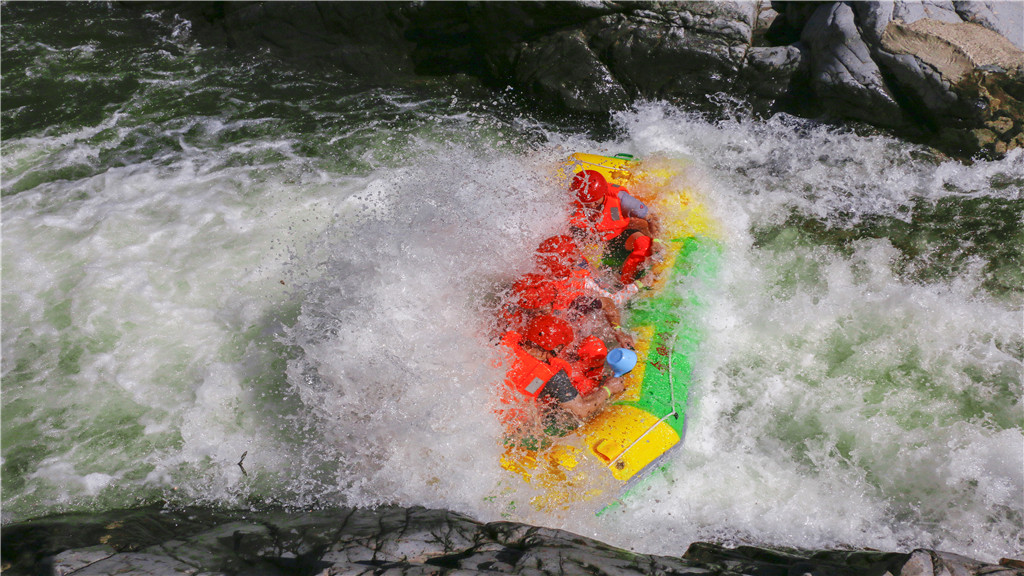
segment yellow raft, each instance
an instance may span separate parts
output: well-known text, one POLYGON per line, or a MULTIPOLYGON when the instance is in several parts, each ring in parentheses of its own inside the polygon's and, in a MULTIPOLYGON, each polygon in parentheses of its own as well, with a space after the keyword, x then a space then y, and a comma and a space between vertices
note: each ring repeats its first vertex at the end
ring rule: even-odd
MULTIPOLYGON (((636 338, 637 366, 625 376, 626 388, 603 411, 568 435, 534 450, 519 447, 507 448, 501 465, 537 487, 541 493, 531 503, 538 509, 565 508, 575 502, 591 500, 603 495, 606 503, 629 492, 627 483, 648 476, 668 451, 681 444, 685 431, 685 412, 695 355, 701 342, 700 322, 706 305, 702 297, 717 271, 721 251, 716 227, 705 209, 681 183, 680 173, 667 162, 640 162, 625 154, 612 157, 577 153, 570 156, 561 175, 566 185, 581 170, 598 170, 609 182, 627 187, 631 194, 646 203, 659 220, 658 243, 661 248, 643 282, 650 286, 632 299, 623 315, 624 324, 636 338)), ((587 247, 592 262, 600 260, 601 246, 587 247)))

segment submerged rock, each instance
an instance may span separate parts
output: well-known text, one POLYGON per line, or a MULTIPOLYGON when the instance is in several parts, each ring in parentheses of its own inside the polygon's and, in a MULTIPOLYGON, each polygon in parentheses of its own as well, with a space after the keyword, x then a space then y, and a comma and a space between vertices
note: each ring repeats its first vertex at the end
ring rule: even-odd
POLYGON ((162 8, 189 19, 201 41, 240 50, 266 51, 298 65, 330 66, 374 82, 394 82, 422 75, 468 75, 495 89, 510 89, 540 107, 573 114, 604 115, 641 99, 663 99, 686 107, 715 112, 729 112, 739 102, 760 114, 782 111, 835 120, 852 120, 895 131, 964 157, 980 153, 997 156, 1024 144, 1024 3, 937 0, 884 2, 678 1, 663 2, 182 2, 126 3, 126 7, 162 8))
POLYGON ((197 508, 166 510, 158 506, 93 514, 66 514, 5 526, 1 542, 4 574, 99 575, 103 574, 312 575, 528 574, 533 575, 753 575, 813 574, 817 576, 930 576, 939 574, 1010 576, 1024 576, 1023 562, 1004 561, 1002 565, 990 565, 956 555, 926 550, 898 553, 867 551, 801 551, 747 547, 731 548, 709 543, 693 543, 681 557, 638 554, 564 531, 509 522, 482 523, 459 513, 419 508, 339 509, 308 511, 232 511, 197 508))

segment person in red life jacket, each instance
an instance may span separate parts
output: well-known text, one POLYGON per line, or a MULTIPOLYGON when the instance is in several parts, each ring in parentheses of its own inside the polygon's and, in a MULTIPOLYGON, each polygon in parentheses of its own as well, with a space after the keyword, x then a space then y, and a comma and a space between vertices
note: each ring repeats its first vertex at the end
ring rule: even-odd
POLYGON ((592 269, 580 252, 576 244, 569 235, 559 235, 548 238, 540 244, 536 252, 535 259, 541 273, 555 289, 555 296, 552 302, 552 307, 557 310, 568 310, 576 300, 587 295, 586 279, 592 277, 592 269))
POLYGON ((608 354, 608 350, 603 341, 595 336, 588 336, 581 341, 580 345, 567 356, 566 360, 574 367, 573 375, 573 385, 584 397, 600 387, 605 367, 605 360, 608 354))
POLYGON ((522 276, 512 285, 511 289, 503 298, 499 315, 499 332, 522 330, 530 319, 535 316, 550 313, 553 302, 557 294, 555 286, 544 276, 534 273, 530 273, 522 276))
POLYGON ((626 239, 625 244, 625 248, 631 252, 623 264, 620 277, 620 282, 627 285, 633 284, 636 280, 636 276, 644 262, 653 254, 653 243, 652 239, 641 232, 635 232, 626 239))
POLYGON ((575 175, 569 189, 576 194, 576 209, 571 218, 571 225, 582 235, 596 235, 599 240, 609 242, 621 237, 628 230, 638 231, 628 237, 632 242, 627 241, 629 254, 619 280, 626 285, 632 283, 641 265, 653 252, 653 240, 657 232, 656 219, 645 204, 631 195, 625 187, 608 182, 601 173, 593 170, 582 170, 575 175))
POLYGON ((632 337, 620 329, 621 317, 619 309, 629 295, 636 293, 636 289, 625 288, 623 297, 619 298, 602 289, 594 279, 594 271, 570 235, 560 235, 547 238, 538 248, 536 257, 539 269, 550 279, 550 283, 555 287, 555 295, 550 307, 555 313, 564 314, 571 323, 578 324, 586 317, 600 311, 607 325, 603 328, 595 326, 595 330, 610 332, 620 346, 632 348, 634 344, 632 337))
POLYGON ((576 196, 576 211, 572 217, 573 226, 597 233, 601 240, 607 241, 619 236, 628 229, 637 230, 652 238, 657 234, 656 221, 645 204, 631 195, 625 187, 607 181, 600 172, 592 170, 582 170, 575 175, 570 185, 570 189, 576 196))
POLYGON ((573 330, 566 321, 553 316, 548 315, 534 318, 528 323, 524 335, 510 330, 502 339, 502 343, 512 352, 512 364, 506 374, 505 384, 508 390, 516 392, 520 398, 553 403, 583 421, 602 408, 611 397, 625 388, 621 378, 609 378, 597 391, 592 388, 584 395, 573 385, 573 375, 576 371, 573 365, 557 356, 574 338, 573 330))

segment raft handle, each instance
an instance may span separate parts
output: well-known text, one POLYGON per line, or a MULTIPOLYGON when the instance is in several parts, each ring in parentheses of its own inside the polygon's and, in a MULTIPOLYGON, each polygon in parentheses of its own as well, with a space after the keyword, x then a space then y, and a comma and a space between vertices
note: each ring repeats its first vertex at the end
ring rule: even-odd
POLYGON ((622 159, 627 160, 633 160, 634 156, 632 154, 624 153, 619 153, 614 155, 614 158, 622 159))

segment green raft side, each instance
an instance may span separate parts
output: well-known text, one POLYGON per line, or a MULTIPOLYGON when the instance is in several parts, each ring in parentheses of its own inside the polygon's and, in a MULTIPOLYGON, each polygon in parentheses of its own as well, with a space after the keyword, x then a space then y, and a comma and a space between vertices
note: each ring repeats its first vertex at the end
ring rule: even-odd
MULTIPOLYGON (((685 413, 695 357, 703 337, 701 316, 707 307, 707 289, 718 275, 722 249, 718 241, 705 237, 687 237, 673 241, 682 244, 665 286, 657 296, 640 300, 631 308, 629 324, 632 328, 654 325, 655 329, 647 359, 644 378, 641 384, 640 398, 636 401, 622 403, 635 406, 662 419, 674 412, 678 416, 665 421, 680 435, 679 447, 685 434, 685 413), (671 372, 667 369, 671 358, 671 372)), ((598 509, 594 514, 599 517, 618 509, 627 500, 640 491, 651 480, 668 469, 664 454, 627 482, 614 500, 598 509)))
POLYGON ((684 412, 687 402, 695 356, 703 339, 702 316, 707 307, 706 288, 718 273, 722 248, 717 241, 706 237, 686 237, 672 241, 681 244, 665 285, 657 295, 635 300, 630 309, 628 325, 634 329, 644 326, 654 326, 654 331, 646 360, 646 365, 638 400, 621 403, 646 411, 660 419, 675 412, 677 417, 665 420, 682 438, 685 430, 684 412))

